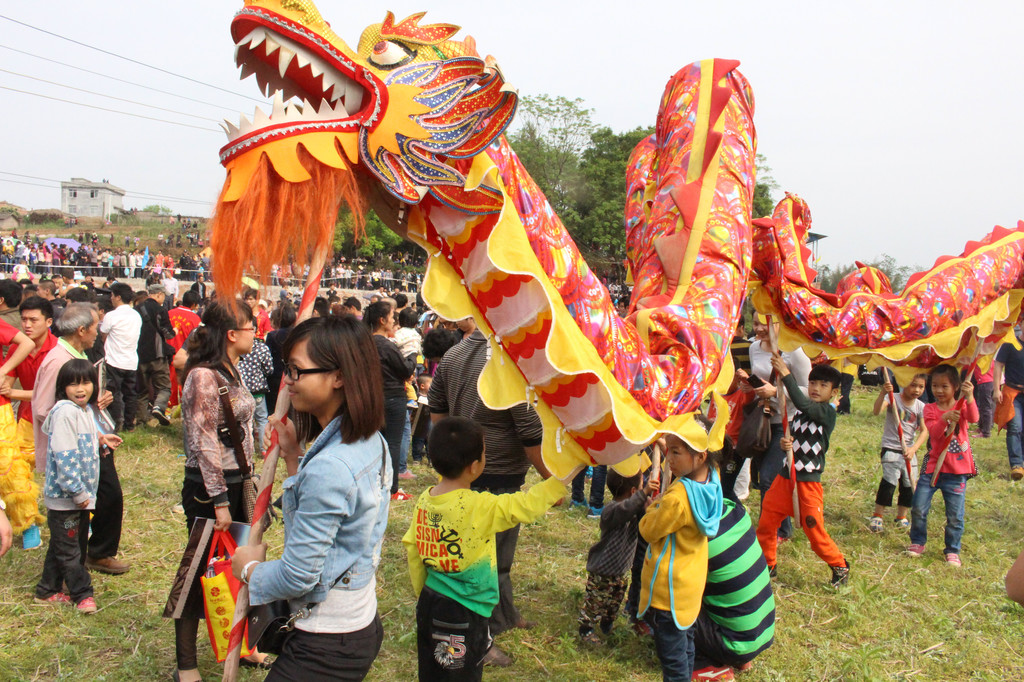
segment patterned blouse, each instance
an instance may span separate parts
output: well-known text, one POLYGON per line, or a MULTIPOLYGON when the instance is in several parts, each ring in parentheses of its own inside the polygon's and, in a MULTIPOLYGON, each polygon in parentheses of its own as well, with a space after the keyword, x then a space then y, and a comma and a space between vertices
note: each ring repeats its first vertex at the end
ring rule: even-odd
POLYGON ((247 354, 240 357, 237 364, 237 368, 244 384, 253 395, 264 394, 268 391, 268 379, 274 371, 272 355, 265 341, 256 338, 251 351, 247 354))
POLYGON ((242 447, 251 468, 253 461, 253 438, 252 431, 255 402, 249 391, 241 384, 229 382, 224 375, 212 369, 197 367, 189 372, 183 388, 181 401, 184 427, 185 466, 200 469, 208 496, 215 498, 226 493, 227 487, 223 474, 224 470, 237 470, 238 466, 231 442, 223 443, 218 436, 218 428, 225 424, 218 388, 222 384, 229 384, 228 395, 242 434, 242 447))

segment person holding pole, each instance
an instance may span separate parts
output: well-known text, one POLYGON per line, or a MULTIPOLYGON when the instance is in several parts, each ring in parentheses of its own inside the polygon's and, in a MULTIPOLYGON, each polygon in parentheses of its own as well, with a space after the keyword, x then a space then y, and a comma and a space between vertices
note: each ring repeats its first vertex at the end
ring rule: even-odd
MULTIPOLYGON (((255 402, 241 381, 237 368, 238 359, 252 348, 255 330, 254 316, 248 306, 235 301, 212 304, 204 313, 201 326, 194 331, 187 344, 188 360, 185 369, 182 395, 185 459, 182 503, 189 535, 198 518, 214 518, 216 530, 228 530, 233 522, 249 523, 243 486, 252 484, 243 478, 232 436, 230 422, 236 423, 241 441, 239 445, 251 470, 253 459, 252 425, 255 402), (233 414, 226 415, 220 393, 224 389, 233 414)), ((182 616, 175 620, 176 681, 193 682, 200 679, 197 657, 197 639, 199 623, 204 614, 201 586, 197 578, 183 599, 187 600, 182 616)), ((247 665, 261 665, 265 656, 253 654, 247 665)), ((208 553, 208 546, 201 549, 203 557, 208 553)))
POLYGON ((919 399, 926 389, 927 374, 918 374, 898 395, 894 395, 892 384, 887 376, 873 407, 873 414, 878 415, 884 408, 886 415, 881 444, 882 479, 879 484, 874 512, 868 527, 871 532, 880 533, 883 529, 883 513, 885 508, 892 506, 894 492, 899 485, 895 525, 900 529, 908 529, 910 524, 907 515, 911 506, 914 489, 913 484, 918 463, 916 453, 927 440, 927 430, 923 428, 923 412, 926 406, 919 399))
MULTIPOLYGON (((777 322, 770 322, 765 315, 758 313, 754 315, 753 328, 755 339, 749 346, 750 374, 736 372, 758 398, 768 401, 771 411, 771 444, 760 458, 751 460, 751 477, 759 489, 762 502, 769 489, 787 463, 787 456, 780 444, 785 430, 783 419, 784 413, 791 417, 796 412, 791 397, 779 396, 771 361, 773 349, 772 340, 772 327, 777 328, 777 322)), ((800 348, 781 354, 789 371, 793 376, 801 394, 806 389, 811 368, 810 360, 800 348)), ((790 520, 786 518, 779 528, 778 535, 781 542, 789 541, 793 532, 790 520)))
POLYGON ((831 403, 840 388, 841 378, 839 370, 827 365, 816 365, 808 375, 808 395, 804 396, 782 357, 777 354, 772 357, 772 365, 784 383, 785 389, 797 409, 791 421, 791 434, 782 439, 782 449, 793 452, 795 481, 791 480, 790 471, 784 467, 764 498, 761 515, 756 534, 772 575, 776 569, 777 531, 785 517, 797 513, 803 530, 810 542, 813 550, 832 569, 831 586, 836 587, 846 584, 849 573, 849 564, 824 527, 822 475, 832 432, 836 422, 836 412, 831 403), (799 510, 794 509, 793 492, 795 486, 799 510))
POLYGON ((275 432, 288 475, 283 485, 284 548, 280 559, 266 561, 266 544, 238 547, 232 561, 232 573, 248 587, 249 604, 258 605, 287 598, 293 607, 294 625, 266 681, 363 680, 375 659, 383 640, 383 628, 377 610, 376 577, 389 511, 393 464, 380 430, 384 422, 384 393, 375 344, 367 327, 351 316, 312 318, 296 326, 281 349, 285 363, 282 397, 287 394, 301 424, 275 416, 269 421, 265 443, 275 432), (298 438, 318 433, 305 454, 298 438))
POLYGON ((952 365, 941 365, 932 371, 931 378, 932 392, 937 402, 926 405, 923 412, 924 423, 930 437, 930 448, 913 497, 910 533, 910 544, 906 551, 909 556, 918 557, 924 554, 927 537, 927 521, 933 495, 941 490, 945 505, 946 516, 944 556, 948 564, 957 567, 962 565, 960 553, 964 524, 965 498, 967 480, 977 474, 968 436, 968 423, 977 423, 979 416, 977 406, 973 398, 973 384, 969 381, 961 382, 959 372, 952 365), (960 410, 956 397, 958 389, 964 402, 960 410))

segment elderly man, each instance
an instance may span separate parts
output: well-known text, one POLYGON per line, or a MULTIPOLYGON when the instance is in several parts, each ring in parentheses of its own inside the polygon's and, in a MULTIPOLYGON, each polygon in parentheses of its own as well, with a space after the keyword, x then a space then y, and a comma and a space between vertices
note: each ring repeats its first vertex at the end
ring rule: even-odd
MULTIPOLYGON (((57 324, 58 340, 39 366, 31 400, 36 462, 38 471, 45 471, 48 438, 41 428, 55 402, 56 379, 61 367, 72 359, 87 359, 86 350, 93 346, 98 335, 99 314, 95 306, 87 303, 73 303, 68 305, 57 324)), ((112 451, 100 457, 99 479, 96 505, 91 525, 92 534, 89 540, 86 565, 90 569, 113 575, 125 574, 131 566, 116 559, 121 535, 123 516, 123 496, 112 451)), ((113 400, 110 391, 104 390, 96 404, 104 410, 113 400)))

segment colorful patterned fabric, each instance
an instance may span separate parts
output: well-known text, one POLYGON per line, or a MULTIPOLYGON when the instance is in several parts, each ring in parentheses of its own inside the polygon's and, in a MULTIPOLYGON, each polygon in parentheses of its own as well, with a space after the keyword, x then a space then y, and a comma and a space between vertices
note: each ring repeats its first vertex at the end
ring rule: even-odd
POLYGON ((871 368, 881 365, 893 367, 900 382, 906 383, 914 374, 942 363, 969 364, 977 356, 982 369, 986 369, 993 353, 1003 341, 1012 341, 1014 324, 1020 315, 1024 285, 1024 220, 1013 231, 999 226, 982 240, 969 242, 960 256, 939 258, 930 270, 913 275, 899 295, 893 293, 885 274, 864 265, 841 282, 834 296, 812 286, 816 274, 809 266, 805 239, 812 223, 806 202, 789 193, 776 208, 772 218, 755 221, 752 300, 758 311, 777 317, 783 325, 779 343, 784 350, 802 346, 812 356, 814 348, 832 359, 845 357, 871 368))

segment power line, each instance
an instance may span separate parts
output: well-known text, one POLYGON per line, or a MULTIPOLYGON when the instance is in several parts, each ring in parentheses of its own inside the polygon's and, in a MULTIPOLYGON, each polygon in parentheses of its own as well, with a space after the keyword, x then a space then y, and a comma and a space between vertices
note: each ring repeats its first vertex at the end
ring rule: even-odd
POLYGON ((45 95, 38 93, 12 88, 4 86, 0 86, 1 89, 66 103, 93 109, 114 113, 155 121, 211 132, 223 132, 218 129, 210 128, 137 114, 115 109, 106 108, 65 99, 45 95))
MULTIPOLYGON (((214 202, 177 197, 125 190, 126 194, 145 199, 153 199, 168 200, 207 205, 214 202)), ((9 175, 18 177, 44 181, 60 185, 63 181, 49 178, 5 171, 0 171, 1 175, 9 175)), ((0 178, 0 181, 43 187, 52 187, 52 185, 45 185, 15 180, 9 180, 5 178, 0 178)))
POLYGON ((220 105, 183 95, 159 89, 145 84, 137 83, 89 69, 46 57, 8 46, 0 44, 0 48, 4 49, 62 66, 123 83, 137 87, 149 90, 162 94, 183 99, 208 106, 224 110, 235 111, 234 108, 220 105))
POLYGON ((52 185, 48 184, 44 185, 42 184, 16 180, 11 180, 4 178, 0 178, 0 182, 18 184, 41 187, 50 188, 52 189, 52 185))
POLYGON ((166 108, 147 104, 98 92, 69 85, 3 69, 0 69, 1 72, 36 81, 65 88, 114 100, 128 103, 157 110, 212 122, 220 124, 219 120, 166 108))
POLYGON ((31 29, 72 43, 90 49, 142 66, 201 85, 254 101, 262 103, 262 100, 245 95, 183 75, 128 57, 69 38, 61 35, 0 14, 0 18, 31 29))

